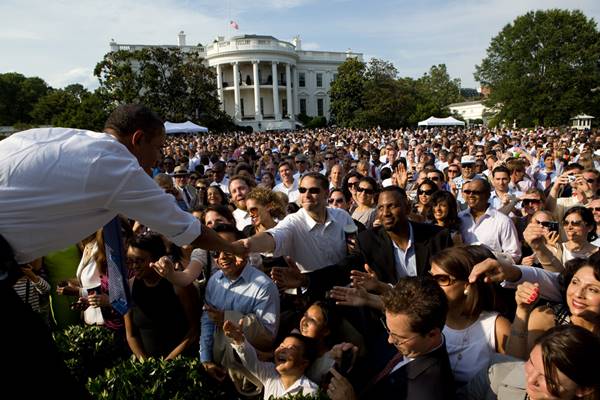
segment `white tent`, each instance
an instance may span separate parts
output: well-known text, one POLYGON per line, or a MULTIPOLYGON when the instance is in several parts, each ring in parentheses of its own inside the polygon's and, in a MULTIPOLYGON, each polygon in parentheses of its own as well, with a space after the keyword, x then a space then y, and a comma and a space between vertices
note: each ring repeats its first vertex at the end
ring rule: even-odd
POLYGON ((452 117, 441 118, 437 118, 432 116, 432 117, 418 123, 418 126, 464 126, 465 123, 456 119, 452 117))
POLYGON ((185 133, 189 133, 208 132, 208 128, 197 125, 190 121, 188 121, 181 123, 175 123, 167 121, 164 124, 166 133, 169 134, 185 133))

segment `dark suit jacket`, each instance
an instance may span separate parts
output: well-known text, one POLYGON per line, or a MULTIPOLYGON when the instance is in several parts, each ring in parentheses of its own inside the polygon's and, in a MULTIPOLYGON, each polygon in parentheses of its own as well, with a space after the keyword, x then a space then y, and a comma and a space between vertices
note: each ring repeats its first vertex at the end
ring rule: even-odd
MULTIPOLYGON (((362 270, 364 263, 368 264, 370 268, 376 272, 379 279, 383 282, 395 284, 398 279, 395 267, 394 247, 391 238, 383 227, 378 227, 373 229, 360 232, 358 238, 360 254, 354 256, 354 259, 350 260, 354 267, 362 270)), ((449 231, 434 225, 410 222, 413 228, 415 253, 417 272, 417 276, 423 276, 431 269, 430 260, 432 255, 444 249, 453 245, 449 231)))
MULTIPOLYGON (((309 273, 309 294, 312 301, 322 298, 327 290, 336 285, 343 286, 349 284, 349 277, 351 269, 364 270, 365 262, 376 272, 379 279, 383 282, 395 284, 398 279, 395 267, 394 248, 391 239, 383 227, 368 229, 358 233, 358 249, 344 259, 341 263, 309 273)), ((433 254, 453 245, 449 231, 434 225, 410 222, 413 228, 417 275, 422 276, 430 270, 430 259, 433 254)))
POLYGON ((446 349, 445 344, 436 350, 428 354, 419 357, 395 371, 375 384, 367 387, 360 395, 360 399, 426 400, 448 400, 455 399, 455 389, 453 376, 446 349))

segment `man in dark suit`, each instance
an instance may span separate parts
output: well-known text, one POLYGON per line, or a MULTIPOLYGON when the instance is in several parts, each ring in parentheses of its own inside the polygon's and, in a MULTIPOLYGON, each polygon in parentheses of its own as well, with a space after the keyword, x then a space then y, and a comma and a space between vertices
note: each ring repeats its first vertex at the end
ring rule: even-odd
POLYGON ((351 274, 353 284, 363 286, 370 291, 377 293, 384 293, 390 284, 395 284, 399 278, 407 276, 423 276, 429 272, 431 255, 453 245, 449 231, 434 225, 412 222, 407 219, 409 212, 409 203, 405 190, 395 186, 390 186, 383 189, 378 198, 378 217, 383 225, 359 232, 357 246, 342 262, 311 274, 309 287, 310 293, 316 298, 334 285, 344 286, 349 283, 351 274), (365 263, 369 269, 365 270, 365 263), (372 280, 374 274, 377 279, 372 280))
POLYGON ((433 280, 422 277, 407 277, 399 280, 394 288, 388 291, 382 298, 385 312, 385 325, 388 336, 387 341, 397 349, 397 353, 383 370, 374 376, 358 396, 349 381, 332 368, 331 372, 333 377, 326 392, 332 400, 381 399, 410 400, 442 400, 455 398, 455 389, 453 377, 442 333, 448 307, 446 296, 439 286, 433 280))

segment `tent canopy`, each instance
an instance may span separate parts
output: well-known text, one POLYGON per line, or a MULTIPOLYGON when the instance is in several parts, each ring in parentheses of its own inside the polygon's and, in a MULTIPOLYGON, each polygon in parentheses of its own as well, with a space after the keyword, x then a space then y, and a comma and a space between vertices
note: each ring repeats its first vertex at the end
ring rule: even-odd
POLYGON ((188 121, 181 123, 175 123, 167 121, 164 124, 166 133, 169 134, 185 133, 189 133, 208 132, 208 128, 197 125, 190 121, 188 121))
POLYGON ((456 119, 452 117, 438 118, 432 116, 426 120, 418 122, 418 126, 464 126, 465 123, 456 119))

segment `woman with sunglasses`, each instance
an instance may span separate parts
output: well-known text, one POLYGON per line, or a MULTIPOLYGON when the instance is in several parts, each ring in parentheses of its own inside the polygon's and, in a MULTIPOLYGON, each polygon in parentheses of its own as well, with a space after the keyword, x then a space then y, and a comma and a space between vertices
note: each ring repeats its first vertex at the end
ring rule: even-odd
POLYGON ((580 258, 573 259, 566 263, 565 268, 559 278, 563 299, 562 303, 534 308, 540 295, 538 285, 528 282, 518 285, 515 295, 517 306, 515 318, 512 325, 511 334, 508 345, 508 354, 524 359, 529 352, 540 335, 545 331, 559 325, 576 325, 591 331, 597 335, 600 330, 600 253, 596 253, 591 257, 586 259, 580 258))
POLYGON ((196 203, 194 208, 201 206, 205 206, 208 204, 207 195, 207 190, 209 186, 209 182, 207 180, 203 179, 198 179, 200 180, 197 180, 194 186, 196 190, 197 194, 196 199, 196 203))
POLYGON ((436 225, 448 229, 450 232, 452 240, 455 245, 464 243, 460 231, 460 220, 458 216, 458 210, 456 198, 449 191, 439 190, 432 194, 430 201, 430 208, 428 218, 431 221, 436 225))
POLYGON ((438 191, 438 186, 431 179, 426 179, 418 185, 416 193, 417 196, 414 203, 412 211, 411 219, 417 222, 426 222, 430 214, 431 209, 432 205, 431 201, 432 195, 438 191))
POLYGON ((561 226, 564 230, 567 240, 562 243, 548 243, 544 239, 554 228, 545 224, 538 225, 533 223, 528 226, 524 232, 524 238, 530 246, 543 268, 558 272, 562 271, 566 262, 577 257, 586 258, 598 251, 598 247, 594 246, 590 242, 596 239, 596 224, 592 212, 587 208, 580 206, 576 206, 567 210, 563 218, 561 226))
POLYGON ((373 227, 377 214, 376 204, 377 202, 376 197, 378 189, 377 183, 372 177, 362 177, 360 180, 356 188, 356 196, 357 206, 352 214, 352 218, 362 223, 368 229, 373 227))
POLYGON ((446 249, 434 255, 431 260, 431 275, 444 291, 448 300, 449 309, 446 319, 446 324, 443 330, 451 366, 458 387, 468 382, 483 368, 487 368, 496 353, 504 353, 506 340, 510 334, 510 322, 493 310, 495 306, 493 287, 480 281, 470 284, 468 278, 474 266, 487 258, 495 258, 491 252, 483 246, 459 246, 446 249))
POLYGON ((364 176, 354 170, 344 176, 342 183, 342 190, 351 196, 350 205, 348 210, 351 214, 357 206, 357 193, 356 189, 360 181, 364 176))

